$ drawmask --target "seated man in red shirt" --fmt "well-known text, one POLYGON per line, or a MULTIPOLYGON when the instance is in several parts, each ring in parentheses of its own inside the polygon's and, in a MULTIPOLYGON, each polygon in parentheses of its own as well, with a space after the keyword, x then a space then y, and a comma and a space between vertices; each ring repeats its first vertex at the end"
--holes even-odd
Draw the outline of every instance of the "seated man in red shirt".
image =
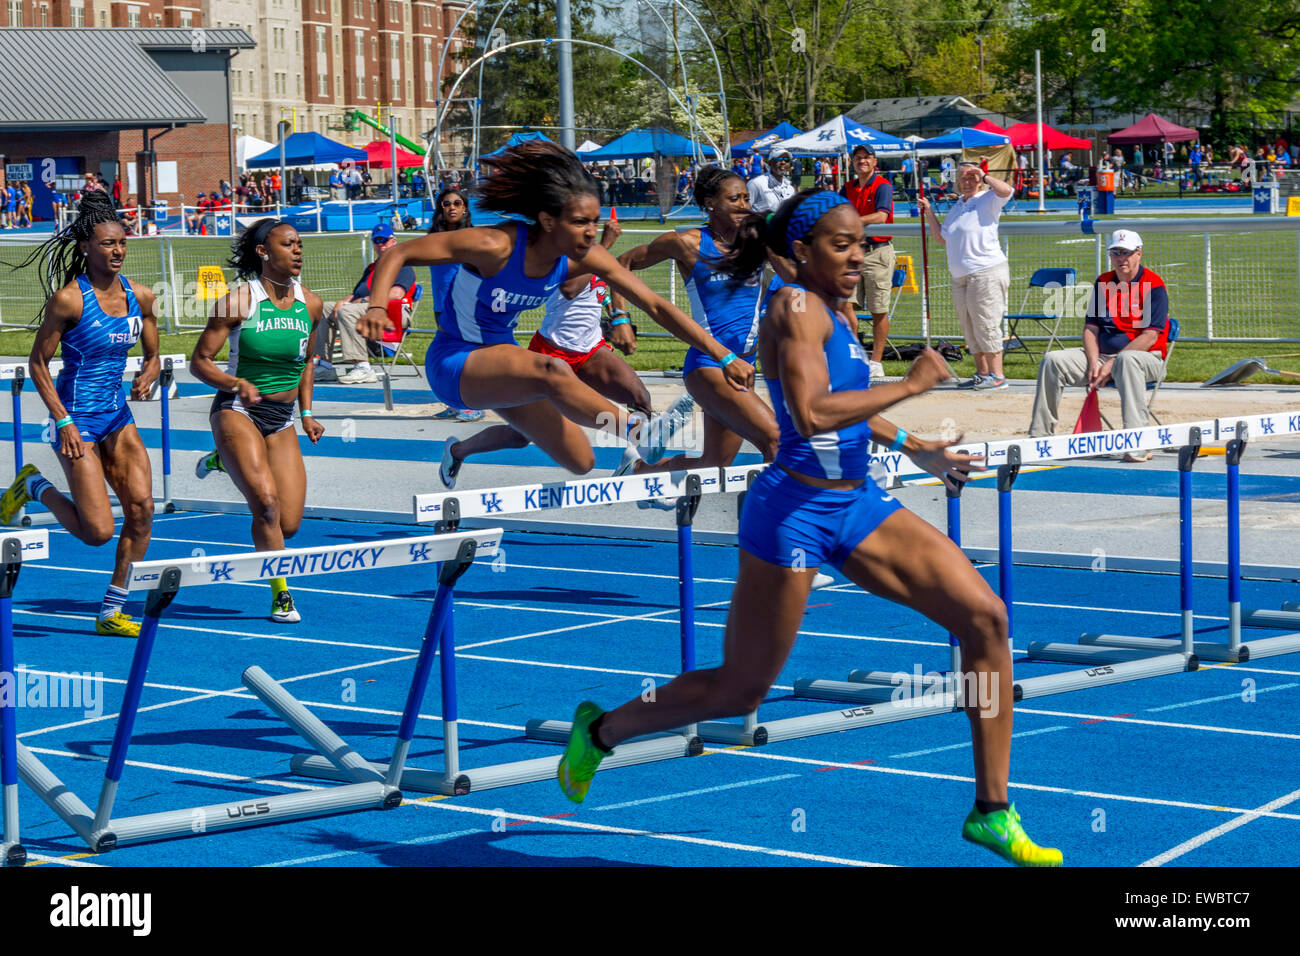
MULTIPOLYGON (((1168 293, 1162 278, 1142 265, 1142 239, 1132 230, 1119 230, 1114 233, 1108 248, 1112 270, 1098 277, 1091 292, 1083 334, 1083 347, 1049 352, 1041 361, 1029 435, 1034 438, 1055 433, 1059 401, 1065 385, 1100 388, 1113 379, 1119 391, 1124 429, 1142 428, 1149 424, 1146 399, 1146 385, 1161 378, 1168 349, 1169 321, 1168 293)), ((1125 461, 1146 461, 1152 457, 1149 451, 1125 455, 1125 461)))

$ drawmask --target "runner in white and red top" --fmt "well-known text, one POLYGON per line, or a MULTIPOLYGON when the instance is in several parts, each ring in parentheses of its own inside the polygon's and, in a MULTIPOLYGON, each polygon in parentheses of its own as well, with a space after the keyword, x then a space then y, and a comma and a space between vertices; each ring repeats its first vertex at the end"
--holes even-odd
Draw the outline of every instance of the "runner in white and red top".
MULTIPOLYGON (((621 321, 611 329, 612 344, 605 340, 601 318, 609 298, 609 288, 603 279, 589 273, 569 278, 550 295, 541 327, 529 343, 529 350, 562 360, 571 366, 579 379, 610 400, 640 412, 650 419, 651 398, 643 382, 628 363, 614 354, 615 345, 625 354, 632 354, 636 347, 630 324, 621 321)), ((439 477, 448 488, 453 488, 462 463, 470 456, 499 450, 526 447, 531 440, 509 425, 494 425, 463 441, 447 438, 439 477)), ((606 222, 600 243, 610 249, 622 232, 617 220, 606 222)), ((626 313, 613 315, 614 320, 626 319, 626 313)))

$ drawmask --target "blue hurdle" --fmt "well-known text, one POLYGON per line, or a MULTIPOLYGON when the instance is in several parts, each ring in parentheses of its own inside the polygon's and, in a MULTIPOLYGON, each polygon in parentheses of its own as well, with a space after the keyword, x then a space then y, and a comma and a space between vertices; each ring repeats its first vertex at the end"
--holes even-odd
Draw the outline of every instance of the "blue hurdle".
MULTIPOLYGON (((496 489, 415 495, 412 502, 416 523, 433 523, 439 533, 455 532, 463 520, 495 521, 506 515, 552 511, 576 507, 678 497, 676 520, 678 535, 681 658, 683 671, 695 667, 694 592, 691 528, 702 495, 720 491, 718 469, 695 469, 682 471, 523 485, 496 489)), ((446 767, 440 772, 407 767, 399 779, 405 790, 451 795, 554 778, 560 754, 466 770, 459 769, 454 638, 450 620, 442 635, 442 693, 446 742, 446 767)), ((701 742, 692 728, 622 743, 600 764, 603 770, 702 753, 701 742)), ((525 734, 530 739, 567 742, 572 725, 566 720, 528 719, 525 734)), ((293 772, 312 777, 338 779, 337 770, 317 756, 293 759, 293 772)))
MULTIPOLYGON (((171 494, 170 398, 175 390, 175 371, 186 367, 186 355, 160 356, 160 375, 151 393, 159 396, 161 407, 163 493, 162 510, 169 513, 175 510, 171 494)), ((11 383, 12 407, 12 429, 15 463, 15 476, 23 467, 22 413, 21 398, 25 383, 30 376, 28 365, 24 363, 0 364, 0 380, 9 379, 11 383)), ((25 508, 19 511, 17 520, 23 526, 57 523, 52 515, 45 514, 35 517, 28 515, 25 508)), ((124 371, 125 375, 133 375, 143 368, 142 356, 128 356, 124 371)), ((56 378, 63 365, 62 360, 52 360, 49 365, 51 375, 56 378)), ((120 514, 120 508, 115 508, 114 514, 120 514)))
POLYGON ((0 563, 4 564, 0 577, 0 866, 23 866, 26 861, 26 852, 20 841, 17 788, 18 784, 16 718, 18 683, 15 670, 13 638, 12 595, 23 562, 49 557, 48 532, 42 528, 22 531, 7 531, 0 538, 0 563))
POLYGON ((98 854, 128 844, 367 809, 390 809, 401 804, 400 778, 440 632, 449 631, 454 583, 478 556, 493 556, 499 547, 500 529, 301 549, 133 563, 129 569, 128 590, 147 590, 146 608, 96 809, 92 810, 30 750, 19 743, 16 748, 19 777, 98 854), (342 786, 124 817, 113 817, 113 807, 122 777, 161 616, 182 587, 225 582, 262 581, 287 574, 306 575, 415 565, 430 566, 441 561, 438 587, 387 774, 379 772, 257 665, 244 671, 243 683, 327 759, 346 781, 342 786))

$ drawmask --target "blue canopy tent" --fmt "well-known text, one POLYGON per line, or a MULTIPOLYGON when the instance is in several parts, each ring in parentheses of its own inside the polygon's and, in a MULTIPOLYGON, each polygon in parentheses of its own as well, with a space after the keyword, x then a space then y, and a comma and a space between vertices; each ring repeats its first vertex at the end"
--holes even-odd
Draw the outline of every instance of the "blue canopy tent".
MULTIPOLYGON (((284 141, 284 166, 289 167, 309 166, 347 161, 366 162, 369 156, 364 149, 354 148, 332 140, 315 132, 301 132, 291 134, 284 141)), ((248 160, 246 164, 249 168, 268 168, 281 166, 280 143, 270 149, 248 160)))
POLYGON ((490 156, 495 156, 501 154, 507 149, 528 141, 540 140, 550 142, 554 142, 543 133, 532 131, 513 133, 504 145, 493 151, 483 155, 490 156))
POLYGON ((948 153, 959 152, 965 149, 972 149, 1010 144, 1010 138, 1005 135, 991 133, 969 127, 959 127, 932 138, 913 142, 916 153, 948 153))
MULTIPOLYGON (((690 139, 675 134, 663 128, 631 130, 602 147, 582 154, 582 161, 587 162, 634 159, 658 155, 671 157, 690 156, 695 155, 695 146, 690 139)), ((705 144, 700 144, 700 149, 706 157, 712 158, 716 156, 716 150, 705 144)))
POLYGON ((733 158, 744 158, 755 152, 764 153, 774 144, 779 141, 800 135, 802 131, 788 122, 782 121, 779 125, 758 136, 737 144, 733 144, 731 148, 731 154, 733 158))

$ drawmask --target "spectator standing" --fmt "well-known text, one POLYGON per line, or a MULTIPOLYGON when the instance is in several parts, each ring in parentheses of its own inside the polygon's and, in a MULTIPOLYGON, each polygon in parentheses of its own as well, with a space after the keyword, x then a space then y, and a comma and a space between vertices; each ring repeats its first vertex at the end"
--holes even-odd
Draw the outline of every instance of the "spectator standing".
MULTIPOLYGON (((1100 388, 1113 378, 1120 394, 1124 429, 1141 428, 1148 424, 1146 385, 1162 376, 1168 347, 1169 313, 1168 292, 1160 276, 1142 265, 1142 239, 1132 230, 1116 230, 1108 248, 1111 270, 1099 276, 1093 286, 1084 327, 1082 348, 1058 350, 1047 353, 1040 364, 1035 401, 1029 434, 1032 438, 1054 434, 1060 397, 1066 385, 1100 388)), ((1126 461, 1147 461, 1152 457, 1150 451, 1124 455, 1126 461)))
POLYGON ((958 186, 962 197, 951 207, 941 226, 927 199, 917 198, 923 218, 928 217, 931 237, 946 247, 955 307, 967 347, 975 359, 976 373, 963 387, 985 391, 1006 388, 1002 365, 1003 348, 1002 321, 1005 314, 1009 284, 1009 266, 998 239, 998 228, 1001 211, 1013 194, 1010 185, 983 172, 976 163, 962 162, 958 174, 958 186))
POLYGON ((768 173, 748 181, 747 188, 752 212, 765 213, 775 212, 784 201, 794 195, 795 188, 788 178, 793 164, 792 154, 785 148, 772 149, 767 158, 768 173))
MULTIPOLYGON (((872 319, 872 344, 870 360, 870 373, 874 381, 883 378, 882 358, 889 329, 889 300, 896 255, 890 236, 866 236, 867 249, 853 303, 855 309, 870 312, 872 319)), ((893 222, 893 188, 888 179, 878 172, 876 154, 870 145, 860 144, 854 147, 852 156, 855 178, 845 184, 840 193, 852 203, 864 227, 893 222)))
POLYGON ((1194 142, 1189 153, 1189 164, 1191 169, 1193 185, 1199 187, 1201 180, 1201 167, 1204 159, 1204 155, 1199 142, 1194 142))
POLYGON ((119 175, 115 177, 112 187, 112 196, 115 207, 121 208, 123 196, 123 185, 119 175))
POLYGON ((20 190, 19 203, 25 225, 28 229, 33 225, 34 219, 34 196, 28 182, 24 181, 20 184, 20 190))

